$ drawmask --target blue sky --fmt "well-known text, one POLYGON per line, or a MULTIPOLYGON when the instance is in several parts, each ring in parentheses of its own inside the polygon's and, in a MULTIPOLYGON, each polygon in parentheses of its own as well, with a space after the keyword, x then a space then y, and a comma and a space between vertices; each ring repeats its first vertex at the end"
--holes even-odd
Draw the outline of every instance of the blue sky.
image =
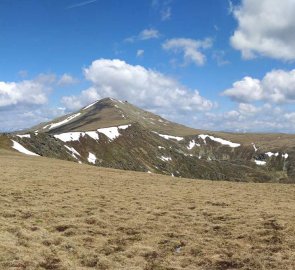
POLYGON ((196 1, 192 0, 65 0, 61 1, 49 0, 0 0, 0 122, 2 131, 24 128, 75 110, 97 99, 109 96, 125 100, 175 121, 194 127, 214 130, 274 132, 295 132, 295 74, 294 67, 295 53, 294 20, 295 0, 275 0, 237 0, 233 1, 219 0, 196 1))

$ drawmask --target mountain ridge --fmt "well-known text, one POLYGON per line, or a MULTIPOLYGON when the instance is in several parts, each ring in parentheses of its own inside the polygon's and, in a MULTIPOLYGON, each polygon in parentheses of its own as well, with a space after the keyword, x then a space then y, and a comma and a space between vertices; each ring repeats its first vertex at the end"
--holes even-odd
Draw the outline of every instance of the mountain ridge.
POLYGON ((262 135, 215 132, 193 129, 167 120, 150 112, 145 111, 125 101, 121 101, 110 98, 105 98, 88 105, 73 113, 36 126, 30 130, 17 134, 12 134, 8 136, 13 143, 13 147, 17 150, 15 145, 19 144, 37 155, 69 160, 84 163, 92 164, 97 166, 165 174, 181 177, 222 180, 265 182, 293 182, 295 175, 295 164, 294 160, 295 144, 295 136, 280 134, 266 134, 262 135))

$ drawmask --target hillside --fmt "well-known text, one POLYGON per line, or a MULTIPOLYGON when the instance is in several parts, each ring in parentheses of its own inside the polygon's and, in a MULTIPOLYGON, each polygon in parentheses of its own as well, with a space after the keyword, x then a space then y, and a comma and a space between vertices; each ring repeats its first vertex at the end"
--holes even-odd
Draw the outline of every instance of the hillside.
POLYGON ((219 180, 258 182, 295 182, 295 135, 279 134, 242 134, 206 131, 194 129, 174 123, 152 113, 143 110, 125 101, 116 100, 111 98, 106 98, 88 105, 80 110, 71 114, 34 127, 32 129, 6 136, 6 140, 14 149, 24 153, 74 161, 80 163, 86 163, 98 166, 151 173, 158 173, 178 177, 219 180))
POLYGON ((0 186, 0 220, 0 268, 4 270, 9 269, 66 269, 155 270, 204 269, 208 270, 235 269, 295 269, 295 256, 294 249, 295 235, 294 200, 295 190, 293 185, 218 182, 180 179, 159 175, 100 168, 87 165, 40 157, 30 157, 7 151, 0 155, 0 186))

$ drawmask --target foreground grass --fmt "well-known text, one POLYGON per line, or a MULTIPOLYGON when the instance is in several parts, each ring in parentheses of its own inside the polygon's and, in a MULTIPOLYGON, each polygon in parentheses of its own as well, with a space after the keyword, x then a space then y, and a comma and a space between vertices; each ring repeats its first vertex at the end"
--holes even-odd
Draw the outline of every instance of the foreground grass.
POLYGON ((203 181, 172 178, 164 176, 104 169, 57 160, 42 158, 29 158, 18 155, 11 155, 5 152, 0 158, 0 269, 142 269, 146 270, 201 269, 295 269, 295 185, 255 184, 203 181))

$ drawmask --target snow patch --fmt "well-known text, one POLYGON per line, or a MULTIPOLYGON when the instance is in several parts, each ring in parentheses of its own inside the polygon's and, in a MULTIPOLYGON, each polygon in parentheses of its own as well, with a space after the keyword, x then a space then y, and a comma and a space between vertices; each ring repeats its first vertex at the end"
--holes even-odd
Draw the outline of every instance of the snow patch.
POLYGON ((253 149, 254 147, 254 149, 256 153, 258 149, 254 143, 252 143, 253 149))
POLYGON ((267 165, 266 164, 266 161, 256 160, 255 161, 256 165, 263 166, 267 165))
POLYGON ((287 159, 289 155, 286 153, 281 155, 283 156, 282 157, 286 159, 287 159))
POLYGON ((103 128, 96 130, 101 133, 102 133, 107 136, 110 140, 114 140, 116 138, 120 136, 119 129, 127 129, 130 125, 131 127, 130 123, 129 125, 124 125, 116 127, 103 128))
POLYGON ((274 156, 276 157, 280 154, 277 152, 278 153, 267 152, 268 153, 264 153, 269 157, 270 157, 274 156))
POLYGON ((26 134, 22 135, 16 135, 17 137, 22 138, 31 138, 30 134, 26 134))
POLYGON ((195 140, 193 140, 189 142, 189 147, 188 145, 187 149, 190 150, 196 146, 200 146, 200 144, 196 143, 195 140))
POLYGON ((185 138, 176 136, 168 135, 160 134, 156 132, 153 132, 159 135, 160 137, 164 137, 163 138, 168 140, 171 139, 179 141, 183 140, 185 138))
POLYGON ((69 133, 65 133, 54 135, 54 137, 64 142, 75 141, 79 141, 79 140, 81 136, 84 137, 85 135, 85 133, 83 132, 67 132, 69 133))
POLYGON ((98 101, 96 101, 83 108, 83 110, 86 110, 96 104, 98 101))
POLYGON ((77 156, 82 156, 72 147, 70 147, 66 145, 64 145, 71 153, 72 157, 75 157, 73 158, 78 159, 77 156))
POLYGON ((165 147, 159 146, 158 145, 158 149, 165 149, 165 147))
POLYGON ((226 145, 231 147, 234 148, 238 147, 241 145, 237 143, 233 143, 229 141, 219 138, 217 138, 213 136, 201 134, 201 135, 197 136, 202 139, 203 139, 203 140, 206 145, 206 138, 209 138, 214 141, 223 144, 221 145, 226 145))
POLYGON ((160 159, 163 161, 170 161, 173 159, 170 157, 161 156, 160 159))
POLYGON ((95 155, 94 154, 89 152, 88 161, 90 163, 95 164, 96 163, 96 159, 97 159, 95 155))
POLYGON ((77 114, 72 115, 61 121, 56 123, 49 124, 43 127, 43 129, 47 129, 45 128, 49 127, 49 131, 51 129, 67 123, 73 119, 79 116, 80 114, 81 116, 81 113, 77 113, 77 114))
POLYGON ((89 131, 84 133, 93 139, 97 141, 99 140, 99 136, 97 132, 95 131, 89 131))
POLYGON ((13 140, 12 139, 13 144, 12 148, 16 150, 21 153, 28 155, 36 156, 40 156, 39 155, 35 153, 28 150, 20 144, 17 142, 13 140))
POLYGON ((54 137, 64 142, 77 141, 79 141, 80 137, 84 137, 86 135, 97 141, 99 140, 99 135, 97 132, 103 133, 104 134, 111 140, 112 140, 117 137, 120 136, 119 129, 127 129, 127 128, 132 125, 122 125, 122 126, 106 128, 98 129, 97 131, 77 132, 71 132, 59 134, 54 135, 54 137))

